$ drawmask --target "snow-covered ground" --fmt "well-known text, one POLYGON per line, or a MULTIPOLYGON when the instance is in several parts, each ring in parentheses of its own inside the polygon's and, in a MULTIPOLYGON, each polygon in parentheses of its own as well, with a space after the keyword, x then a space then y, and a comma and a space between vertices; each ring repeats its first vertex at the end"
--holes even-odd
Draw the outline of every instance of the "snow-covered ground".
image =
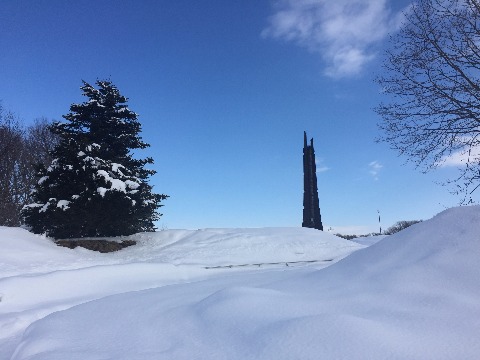
POLYGON ((139 244, 114 253, 102 254, 79 248, 72 250, 55 246, 50 240, 16 228, 0 228, 0 359, 30 360, 83 359, 366 359, 480 359, 480 207, 453 208, 390 237, 371 239, 361 244, 311 229, 295 228, 174 230, 134 235, 139 244))

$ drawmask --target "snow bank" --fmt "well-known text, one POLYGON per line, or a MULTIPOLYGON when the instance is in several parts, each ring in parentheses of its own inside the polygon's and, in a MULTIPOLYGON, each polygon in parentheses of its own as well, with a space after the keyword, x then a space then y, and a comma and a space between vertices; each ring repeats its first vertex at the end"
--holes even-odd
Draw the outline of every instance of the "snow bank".
POLYGON ((77 257, 75 253, 66 251, 54 245, 51 240, 43 236, 35 235, 23 229, 6 227, 0 227, 0 278, 21 274, 28 274, 34 272, 50 271, 56 268, 59 262, 63 264, 70 264, 77 262, 77 257))
POLYGON ((137 259, 166 262, 174 264, 194 264, 204 266, 235 265, 261 263, 306 261, 317 260, 322 261, 342 258, 354 251, 364 247, 354 242, 339 238, 333 235, 313 229, 303 228, 255 228, 251 229, 212 229, 190 230, 167 230, 154 233, 146 233, 140 234, 135 238, 140 241, 141 247, 128 250, 137 259))
MULTIPOLYGON (((114 253, 103 254, 79 248, 71 249, 56 246, 50 239, 30 233, 23 229, 0 227, 0 315, 0 359, 9 358, 25 328, 30 324, 54 312, 65 310, 73 306, 115 294, 209 279, 240 271, 263 271, 266 266, 208 270, 204 267, 221 265, 295 261, 322 259, 331 259, 335 262, 363 246, 314 230, 273 228, 267 229, 228 229, 174 230, 137 234, 127 238, 137 240, 138 244, 114 253)), ((325 267, 332 262, 315 263, 316 268, 325 267)), ((283 268, 285 264, 276 266, 283 268)))
POLYGON ((134 239, 138 244, 110 254, 102 254, 80 248, 70 249, 58 247, 48 238, 30 233, 24 229, 0 227, 0 278, 10 276, 64 270, 69 270, 99 265, 109 265, 139 262, 152 262, 178 265, 193 264, 201 267, 210 266, 276 262, 288 262, 312 260, 337 260, 365 246, 316 230, 301 228, 220 229, 180 230, 168 230, 151 233, 143 233, 125 237, 118 237, 117 240, 134 239))
MULTIPOLYGON (((480 207, 464 207, 449 210, 356 252, 333 265, 318 271, 315 267, 283 268, 256 271, 216 272, 194 281, 162 286, 158 284, 147 290, 119 293, 58 311, 34 322, 28 327, 11 358, 15 360, 100 359, 311 359, 478 359, 480 354, 480 271, 478 264, 480 256, 480 207)), ((198 264, 211 262, 209 254, 221 263, 229 258, 228 246, 235 246, 242 262, 264 246, 266 260, 277 250, 279 256, 302 255, 295 241, 305 237, 286 230, 283 238, 272 229, 217 230, 177 231, 138 235, 146 242, 131 253, 122 251, 126 259, 140 258, 139 249, 143 248, 146 263, 117 266, 104 266, 49 275, 52 279, 43 278, 45 287, 51 281, 57 285, 64 284, 66 292, 75 292, 67 283, 69 278, 87 287, 85 279, 100 276, 98 287, 91 292, 100 295, 104 287, 123 288, 122 283, 111 284, 112 278, 126 277, 124 290, 145 279, 146 283, 155 281, 155 255, 147 256, 147 248, 159 255, 161 248, 172 262, 198 264), (269 235, 277 239, 277 248, 268 239, 269 235), (254 238, 248 247, 237 244, 254 238), (147 246, 149 235, 157 239, 147 246)), ((11 281, 21 288, 23 279, 15 277, 11 281)), ((327 247, 335 239, 321 236, 327 247)), ((22 309, 10 303, 5 307, 12 311, 22 309)), ((198 265, 176 265, 182 267, 200 269, 198 265)), ((305 251, 310 246, 307 239, 301 246, 305 251)), ((40 302, 27 307, 42 307, 40 302)), ((50 299, 63 297, 55 293, 50 299)), ((332 254, 338 250, 332 246, 332 254)), ((325 252, 315 256, 329 255, 325 252)))

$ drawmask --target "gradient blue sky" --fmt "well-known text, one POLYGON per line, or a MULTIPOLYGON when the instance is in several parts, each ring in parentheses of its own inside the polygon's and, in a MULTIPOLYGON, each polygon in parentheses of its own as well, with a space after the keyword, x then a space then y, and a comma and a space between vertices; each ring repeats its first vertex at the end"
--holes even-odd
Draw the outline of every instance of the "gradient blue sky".
POLYGON ((457 174, 453 168, 445 167, 425 176, 383 144, 376 144, 378 116, 371 110, 384 97, 372 78, 381 70, 382 52, 387 45, 388 34, 399 26, 399 12, 410 3, 406 0, 304 0, 292 1, 248 0, 116 0, 2 0, 0 10, 0 95, 4 108, 15 113, 27 124, 39 117, 61 120, 71 104, 84 101, 79 88, 82 80, 92 83, 97 79, 110 78, 129 99, 129 107, 140 115, 144 140, 152 145, 143 155, 154 157, 157 173, 151 181, 157 191, 171 196, 165 203, 159 227, 176 228, 301 226, 303 185, 302 162, 303 130, 314 138, 317 161, 319 194, 323 224, 335 232, 358 233, 378 230, 378 209, 385 229, 398 220, 426 219, 447 207, 457 204, 459 200, 436 182, 457 174))

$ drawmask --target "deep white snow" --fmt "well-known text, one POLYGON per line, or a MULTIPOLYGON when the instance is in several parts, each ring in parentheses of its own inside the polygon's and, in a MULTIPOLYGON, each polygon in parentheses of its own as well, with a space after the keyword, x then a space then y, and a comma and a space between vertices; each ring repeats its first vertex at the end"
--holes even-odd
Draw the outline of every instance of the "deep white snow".
POLYGON ((384 239, 368 239, 363 245, 314 230, 298 228, 172 230, 134 235, 139 244, 115 253, 102 254, 78 248, 73 250, 57 247, 44 237, 33 235, 22 229, 0 228, 0 359, 30 360, 83 359, 397 359, 479 359, 480 352, 480 207, 463 207, 447 210, 437 216, 384 239))

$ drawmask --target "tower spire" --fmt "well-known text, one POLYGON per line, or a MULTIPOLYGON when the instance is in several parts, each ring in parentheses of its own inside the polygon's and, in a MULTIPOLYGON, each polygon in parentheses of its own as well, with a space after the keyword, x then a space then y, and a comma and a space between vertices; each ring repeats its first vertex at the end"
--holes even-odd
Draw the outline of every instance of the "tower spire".
POLYGON ((307 145, 307 139, 306 132, 304 132, 304 147, 303 151, 304 183, 303 210, 303 218, 302 227, 314 228, 319 230, 323 230, 323 225, 321 219, 319 204, 316 172, 315 155, 313 144, 313 137, 311 140, 309 145, 307 145))

